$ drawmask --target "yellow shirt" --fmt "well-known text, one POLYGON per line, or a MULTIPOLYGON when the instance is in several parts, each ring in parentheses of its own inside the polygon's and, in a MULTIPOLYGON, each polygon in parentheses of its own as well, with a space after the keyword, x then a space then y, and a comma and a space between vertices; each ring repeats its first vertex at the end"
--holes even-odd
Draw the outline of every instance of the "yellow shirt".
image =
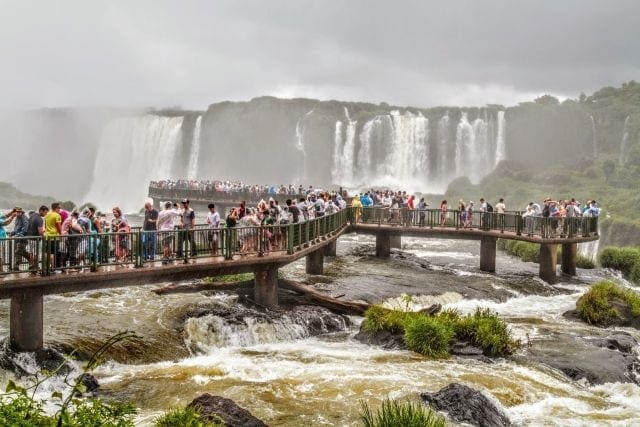
POLYGON ((49 236, 55 236, 59 235, 58 229, 56 225, 62 223, 62 217, 57 212, 53 211, 49 211, 44 218, 44 236, 48 237, 49 236))

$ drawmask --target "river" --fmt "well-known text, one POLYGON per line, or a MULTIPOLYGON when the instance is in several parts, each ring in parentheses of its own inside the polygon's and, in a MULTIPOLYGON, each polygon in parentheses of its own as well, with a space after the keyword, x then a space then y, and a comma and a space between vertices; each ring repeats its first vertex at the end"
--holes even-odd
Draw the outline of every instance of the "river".
MULTIPOLYGON (((414 398, 418 392, 435 391, 457 380, 484 391, 501 403, 510 419, 517 425, 640 425, 640 386, 620 383, 595 385, 568 379, 564 374, 542 365, 499 358, 491 364, 472 359, 456 358, 434 362, 410 351, 388 350, 362 344, 353 338, 362 319, 353 316, 338 327, 339 331, 316 336, 294 314, 269 324, 239 307, 233 295, 206 292, 160 296, 150 291, 162 285, 45 297, 45 340, 50 344, 88 349, 118 331, 129 329, 141 336, 129 349, 115 348, 110 359, 94 372, 105 395, 131 400, 141 409, 136 423, 147 426, 167 408, 184 405, 203 392, 229 397, 271 425, 358 425, 359 401, 364 400, 376 407, 384 398, 414 398), (240 310, 239 322, 230 322, 214 314, 188 318, 194 307, 240 310)), ((590 283, 605 277, 623 281, 607 270, 580 270, 576 279, 549 286, 536 277, 538 267, 499 252, 497 258, 497 276, 478 271, 479 243, 467 241, 403 238, 403 251, 395 251, 389 261, 373 257, 375 241, 371 237, 352 234, 339 238, 337 258, 325 260, 325 276, 307 277, 303 259, 281 270, 284 277, 310 281, 333 295, 344 294, 343 298, 385 302, 390 306, 406 304, 398 297, 404 293, 415 295, 411 304, 418 308, 437 302, 467 313, 479 306, 492 308, 506 318, 514 335, 527 346, 544 346, 556 331, 582 337, 602 335, 602 330, 564 319, 561 314, 571 308, 590 283)), ((0 301, 0 336, 6 336, 8 327, 8 301, 0 301)), ((639 340, 639 331, 625 330, 639 340)), ((60 383, 52 382, 43 395, 60 383)), ((4 372, 3 383, 11 376, 4 372)))

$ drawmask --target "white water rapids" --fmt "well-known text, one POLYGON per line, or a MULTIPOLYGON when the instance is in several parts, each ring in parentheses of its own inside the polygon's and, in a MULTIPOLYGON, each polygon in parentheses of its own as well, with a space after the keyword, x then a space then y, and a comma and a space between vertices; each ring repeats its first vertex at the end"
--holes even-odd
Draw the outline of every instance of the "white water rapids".
MULTIPOLYGON (((179 322, 185 307, 205 307, 211 304, 234 307, 234 299, 222 294, 210 293, 155 295, 150 286, 45 298, 45 322, 47 341, 75 343, 89 337, 100 338, 124 328, 139 332, 151 346, 148 356, 159 361, 108 362, 95 372, 105 394, 130 399, 142 409, 136 423, 147 426, 167 408, 184 405, 203 392, 229 397, 271 425, 358 425, 359 402, 363 399, 376 408, 385 397, 404 399, 426 391, 436 391, 452 382, 460 382, 487 393, 499 402, 515 425, 587 426, 592 425, 636 425, 640 423, 640 387, 632 384, 609 384, 593 386, 571 380, 559 372, 545 366, 500 359, 491 364, 464 358, 434 361, 408 351, 386 350, 354 341, 357 325, 333 334, 310 337, 304 322, 284 318, 269 325, 247 314, 232 322, 210 314, 179 322), (187 346, 192 352, 167 352, 167 348, 187 346)), ((373 251, 375 241, 370 237, 350 234, 340 238, 337 258, 325 260, 326 281, 316 285, 332 294, 360 294, 383 295, 388 304, 404 304, 399 293, 418 292, 410 304, 425 306, 438 302, 466 313, 479 306, 491 308, 505 317, 515 337, 535 345, 553 330, 584 336, 598 329, 564 319, 561 314, 572 307, 590 282, 606 276, 608 272, 580 270, 578 280, 549 287, 535 277, 538 267, 498 252, 496 276, 477 271, 478 247, 477 242, 403 238, 403 253, 427 264, 421 267, 401 257, 383 261, 361 253, 362 247, 373 251), (568 289, 568 293, 524 293, 512 284, 545 290, 568 289), (502 302, 480 296, 488 289, 509 296, 502 302), (478 295, 464 296, 457 286, 461 283, 478 295), (430 294, 438 285, 444 290, 430 294)), ((296 279, 306 278, 303 259, 281 270, 284 277, 296 279)), ((0 301, 0 319, 7 319, 8 303, 0 301)), ((6 335, 7 321, 0 322, 0 335, 6 335)), ((629 330, 638 339, 638 331, 629 330)))

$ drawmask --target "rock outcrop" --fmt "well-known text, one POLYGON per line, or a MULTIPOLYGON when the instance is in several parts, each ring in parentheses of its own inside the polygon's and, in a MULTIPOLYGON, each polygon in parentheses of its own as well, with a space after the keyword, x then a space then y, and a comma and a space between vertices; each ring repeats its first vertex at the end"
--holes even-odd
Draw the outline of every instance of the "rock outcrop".
POLYGON ((205 419, 209 421, 217 421, 222 420, 227 427, 266 427, 266 424, 254 416, 247 410, 239 406, 233 400, 218 396, 214 396, 206 393, 192 400, 192 402, 187 406, 194 409, 205 419))

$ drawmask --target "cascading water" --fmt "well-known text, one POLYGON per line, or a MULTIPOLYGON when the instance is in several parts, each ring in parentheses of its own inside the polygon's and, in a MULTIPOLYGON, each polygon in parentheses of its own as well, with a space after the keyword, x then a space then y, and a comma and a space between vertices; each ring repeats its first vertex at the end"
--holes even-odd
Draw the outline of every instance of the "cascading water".
POLYGON ((100 140, 93 176, 93 182, 84 200, 95 203, 102 210, 118 205, 126 212, 137 212, 142 206, 146 198, 149 181, 156 179, 164 179, 171 176, 172 162, 179 149, 182 135, 181 128, 184 117, 167 117, 148 114, 141 117, 116 119, 106 126, 100 140))
POLYGON ((344 168, 344 163, 342 155, 343 149, 343 144, 342 129, 343 123, 340 121, 336 121, 334 135, 334 146, 332 168, 331 172, 332 178, 332 182, 339 183, 342 177, 342 172, 344 168))
POLYGON ((471 151, 474 145, 475 135, 473 126, 469 123, 466 112, 463 112, 461 116, 460 121, 457 127, 456 136, 455 167, 456 177, 463 176, 467 176, 471 178, 470 174, 471 158, 472 156, 471 151))
POLYGON ((497 116, 497 125, 496 148, 495 159, 494 163, 494 167, 498 165, 499 162, 506 159, 505 133, 505 111, 498 111, 497 116))
POLYGON ((357 170, 361 180, 361 185, 367 182, 370 176, 370 172, 372 164, 371 155, 372 139, 376 132, 379 132, 382 125, 382 121, 380 116, 376 116, 375 118, 366 122, 359 136, 360 143, 360 147, 357 158, 357 170))
POLYGON ((627 116, 624 122, 623 129, 622 138, 620 146, 619 159, 619 164, 622 165, 626 162, 626 158, 628 154, 628 143, 629 133, 628 128, 630 117, 631 116, 627 116))
POLYGON ((345 133, 345 138, 342 156, 343 161, 341 178, 341 182, 346 186, 353 185, 354 171, 355 142, 355 138, 357 121, 351 120, 347 109, 345 106, 344 111, 347 125, 345 133))
POLYGON ((489 162, 488 156, 489 152, 487 133, 487 124, 485 120, 477 118, 472 124, 474 139, 472 150, 470 178, 472 182, 477 182, 491 170, 492 166, 489 162))
POLYGON ((593 115, 590 115, 591 128, 592 132, 592 152, 594 157, 596 157, 598 153, 597 142, 596 130, 596 126, 595 121, 593 115))
POLYGON ((296 122, 295 136, 295 147, 300 153, 302 157, 300 164, 301 172, 297 175, 302 178, 302 182, 306 182, 307 172, 307 157, 306 148, 304 142, 304 129, 305 131, 304 123, 305 119, 313 113, 312 109, 296 122))
POLYGON ((199 156, 200 151, 201 133, 201 128, 202 116, 200 115, 196 120, 194 128, 192 141, 190 149, 190 154, 188 168, 188 179, 192 180, 197 177, 199 156))
POLYGON ((427 144, 429 135, 428 128, 428 120, 421 114, 415 115, 409 112, 402 115, 397 111, 392 111, 391 116, 393 127, 393 131, 389 155, 384 162, 387 167, 385 175, 392 181, 396 180, 400 183, 415 187, 424 183, 428 169, 428 157, 427 144))
POLYGON ((451 179, 451 169, 449 155, 448 155, 450 143, 450 119, 449 114, 447 111, 439 120, 437 130, 438 152, 438 158, 437 171, 436 175, 443 185, 451 179))

